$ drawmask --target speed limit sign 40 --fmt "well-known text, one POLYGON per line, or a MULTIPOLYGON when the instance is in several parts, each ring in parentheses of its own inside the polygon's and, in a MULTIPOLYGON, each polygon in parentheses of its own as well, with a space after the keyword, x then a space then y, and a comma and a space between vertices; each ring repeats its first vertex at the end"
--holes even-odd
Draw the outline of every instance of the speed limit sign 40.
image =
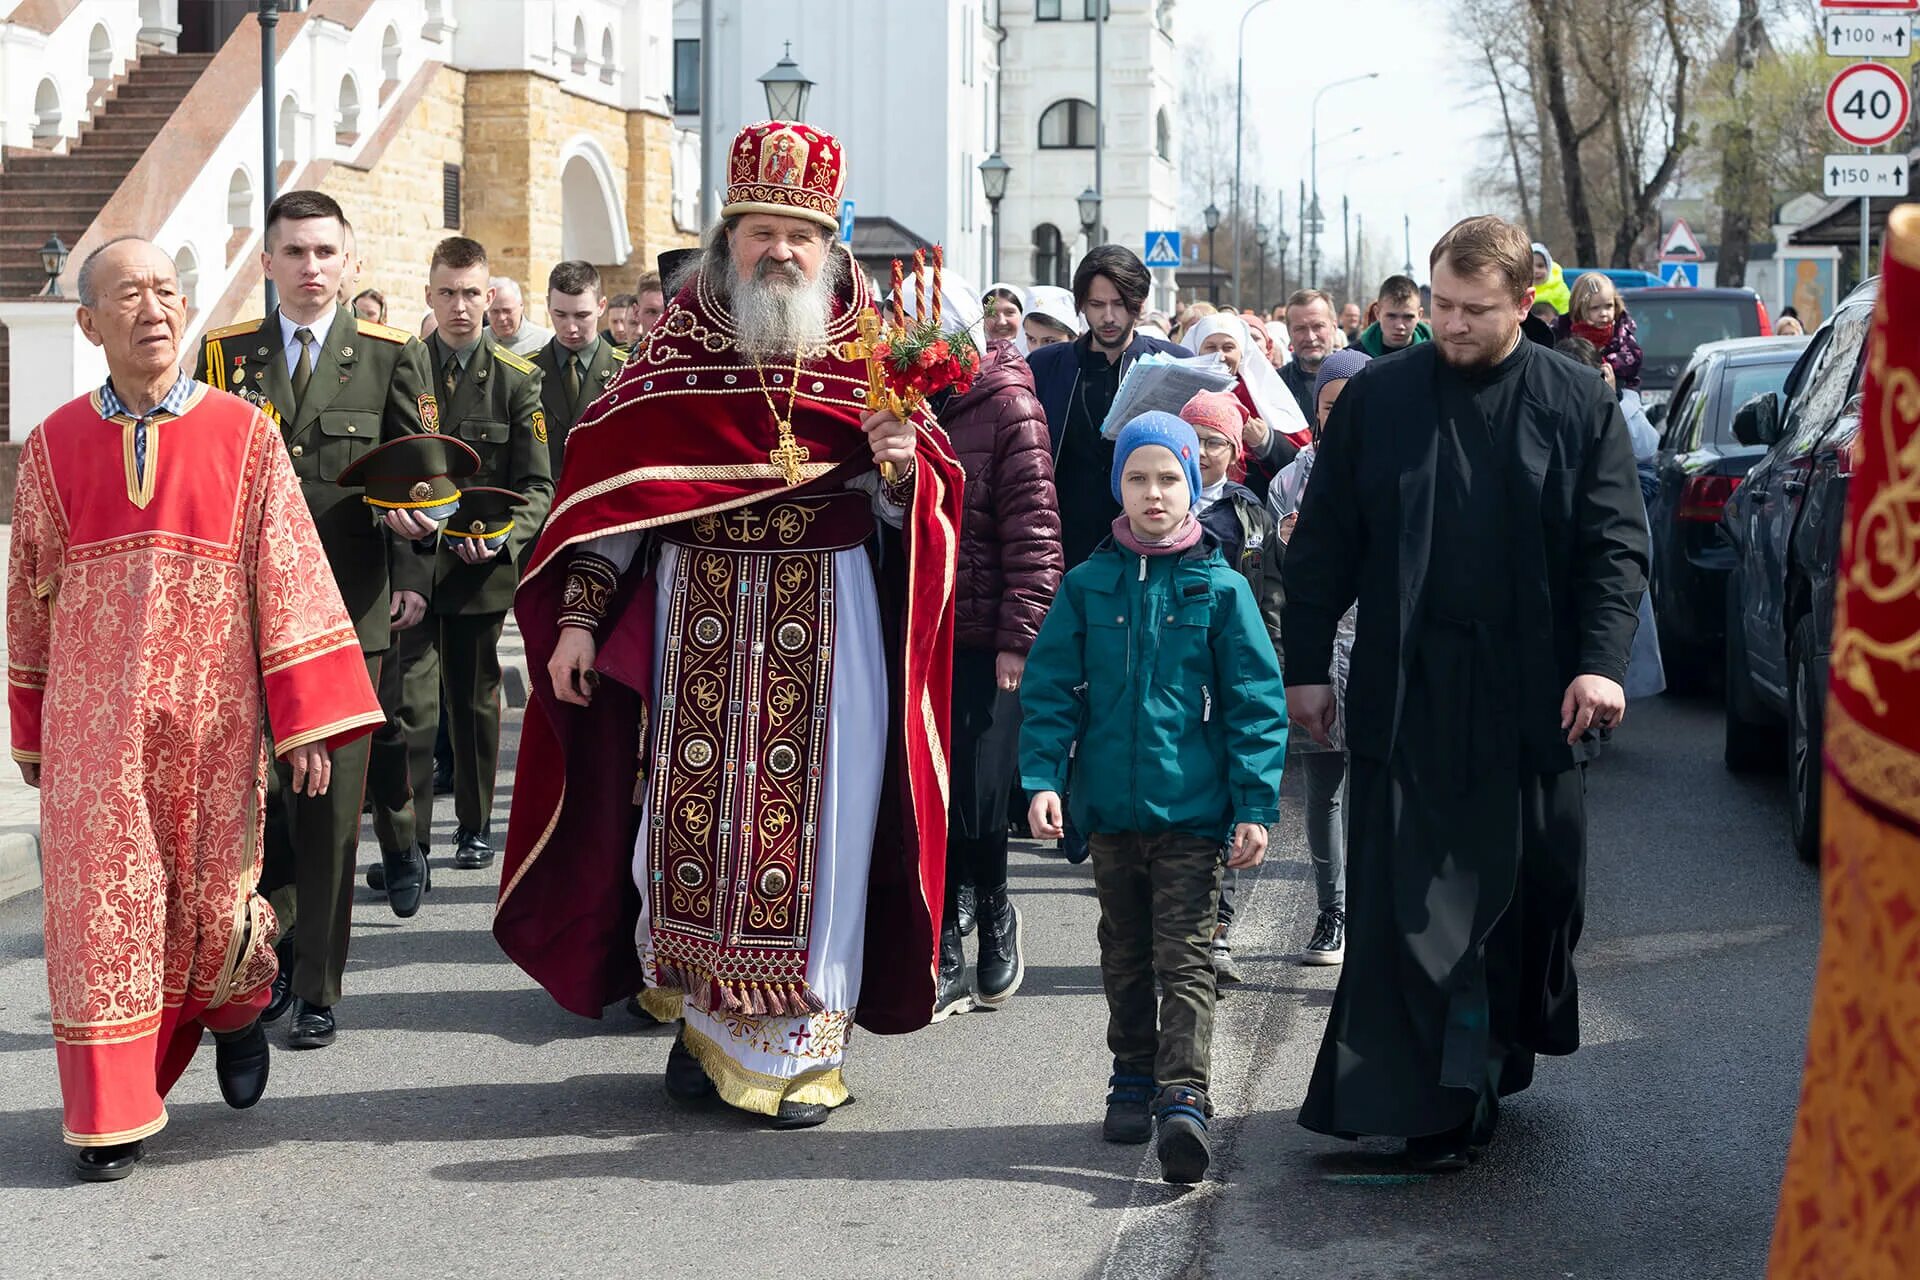
POLYGON ((1890 65, 1869 62, 1856 64, 1843 70, 1832 80, 1826 95, 1825 105, 1828 122, 1841 139, 1858 146, 1873 147, 1888 142, 1907 126, 1911 107, 1911 97, 1902 75, 1890 65))

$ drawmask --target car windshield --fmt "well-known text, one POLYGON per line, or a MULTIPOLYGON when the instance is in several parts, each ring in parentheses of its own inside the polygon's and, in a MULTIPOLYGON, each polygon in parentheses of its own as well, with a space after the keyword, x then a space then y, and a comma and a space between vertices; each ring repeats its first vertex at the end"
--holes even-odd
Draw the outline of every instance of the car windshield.
POLYGON ((1758 336, 1758 312, 1751 298, 1690 295, 1682 289, 1639 293, 1628 302, 1643 355, 1643 383, 1655 388, 1671 388, 1696 348, 1705 343, 1731 338, 1758 336))
POLYGON ((1715 445, 1728 445, 1738 443, 1732 431, 1732 421, 1735 411, 1753 397, 1770 392, 1780 392, 1799 354, 1799 350, 1789 350, 1765 362, 1743 363, 1729 367, 1723 376, 1720 401, 1714 415, 1712 438, 1715 445))

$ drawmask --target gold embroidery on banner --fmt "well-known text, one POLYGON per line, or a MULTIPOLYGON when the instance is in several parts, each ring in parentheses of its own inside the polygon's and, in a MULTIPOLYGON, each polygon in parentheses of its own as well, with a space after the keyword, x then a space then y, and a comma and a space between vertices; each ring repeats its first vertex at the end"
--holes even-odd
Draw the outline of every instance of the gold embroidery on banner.
POLYGON ((1882 324, 1876 323, 1870 345, 1870 371, 1880 388, 1878 421, 1861 427, 1878 431, 1889 476, 1860 509, 1848 511, 1846 534, 1853 548, 1849 569, 1837 592, 1832 668, 1838 678, 1861 695, 1878 715, 1887 716, 1890 708, 1875 679, 1875 664, 1910 672, 1920 665, 1920 631, 1895 639, 1872 636, 1848 623, 1848 596, 1857 591, 1870 603, 1881 605, 1910 599, 1920 591, 1920 432, 1910 433, 1900 445, 1901 427, 1920 417, 1920 379, 1908 367, 1888 365, 1882 324))
POLYGON ((1828 699, 1824 750, 1841 784, 1868 801, 1902 817, 1907 822, 1920 824, 1920 754, 1880 735, 1850 715, 1840 699, 1828 699))

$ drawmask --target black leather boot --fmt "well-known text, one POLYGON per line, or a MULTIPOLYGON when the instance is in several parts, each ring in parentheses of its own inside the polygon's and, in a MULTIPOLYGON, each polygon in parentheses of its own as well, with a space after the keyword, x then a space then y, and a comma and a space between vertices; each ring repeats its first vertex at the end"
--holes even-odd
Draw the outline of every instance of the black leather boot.
POLYGON ((980 896, 978 954, 975 979, 975 994, 977 1002, 992 1009, 1002 1005, 1016 993, 1024 977, 1024 963, 1021 946, 1019 914, 1008 898, 1006 887, 1002 885, 980 896))
POLYGON ((939 966, 935 1001, 931 1022, 940 1022, 952 1014, 969 1012, 972 1005, 972 994, 967 982, 966 967, 960 929, 956 923, 949 922, 943 926, 940 937, 939 966))
POLYGON ((959 935, 963 938, 972 936, 977 923, 976 906, 976 890, 971 882, 960 884, 955 895, 955 913, 959 935))
POLYGON ((270 1062, 270 1050, 263 1019, 257 1019, 249 1027, 236 1031, 215 1033, 216 1077, 222 1097, 231 1108, 244 1109, 253 1106, 263 1094, 268 1081, 270 1062))

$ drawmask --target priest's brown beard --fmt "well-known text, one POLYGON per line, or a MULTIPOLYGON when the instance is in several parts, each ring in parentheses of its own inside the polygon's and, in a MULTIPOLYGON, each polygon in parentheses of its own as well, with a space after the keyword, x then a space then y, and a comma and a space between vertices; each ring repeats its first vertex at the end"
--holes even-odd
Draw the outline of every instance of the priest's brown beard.
POLYGON ((716 278, 717 290, 733 315, 735 348, 749 361, 760 363, 789 358, 797 352, 824 345, 832 317, 834 296, 844 272, 843 258, 830 250, 817 277, 809 282, 800 266, 764 257, 756 266, 752 278, 742 282, 730 260, 716 278))

